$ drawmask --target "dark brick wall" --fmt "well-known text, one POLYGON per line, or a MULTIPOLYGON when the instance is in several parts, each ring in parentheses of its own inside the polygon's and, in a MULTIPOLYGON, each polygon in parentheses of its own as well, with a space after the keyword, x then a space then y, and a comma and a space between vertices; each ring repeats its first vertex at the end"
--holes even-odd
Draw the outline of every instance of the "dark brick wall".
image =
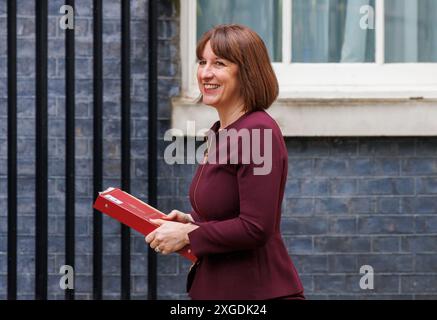
MULTIPOLYGON (((290 253, 302 278, 308 298, 371 298, 437 298, 437 138, 286 138, 289 154, 289 173, 283 205, 282 233, 290 253), (375 273, 374 290, 362 290, 359 286, 359 267, 366 264, 373 266, 375 273)), ((34 193, 35 139, 34 52, 35 48, 34 5, 32 1, 22 0, 18 2, 18 184, 19 192, 18 243, 19 299, 33 299, 34 285, 34 193)), ((77 103, 76 156, 76 297, 89 300, 92 296, 92 75, 92 0, 76 0, 76 99, 77 103)), ((57 25, 61 0, 51 0, 49 25, 49 299, 63 299, 64 293, 59 287, 59 267, 64 264, 64 116, 64 32, 57 25)), ((167 212, 174 208, 187 211, 190 207, 187 199, 188 187, 195 169, 193 165, 167 165, 162 158, 166 144, 161 137, 170 126, 171 114, 170 97, 180 95, 179 16, 171 1, 159 1, 159 168, 158 187, 160 208, 167 212)), ((104 159, 104 187, 120 185, 120 0, 104 0, 104 14, 104 159)), ((147 199, 147 0, 134 0, 132 4, 132 194, 147 199)), ((6 0, 0 0, 0 274, 0 298, 6 298, 6 269, 7 161, 6 0)), ((117 300, 120 296, 120 224, 104 217, 104 298, 117 300)), ((161 299, 186 299, 185 279, 189 264, 175 255, 165 256, 159 257, 158 292, 161 299)), ((132 233, 132 298, 146 298, 147 286, 147 249, 142 236, 132 233)))
POLYGON ((282 231, 290 252, 302 276, 308 296, 312 298, 330 298, 436 298, 437 264, 437 138, 287 138, 289 154, 289 174, 283 210, 282 231), (372 265, 375 273, 374 290, 362 290, 359 286, 360 275, 359 270, 362 265, 372 265))

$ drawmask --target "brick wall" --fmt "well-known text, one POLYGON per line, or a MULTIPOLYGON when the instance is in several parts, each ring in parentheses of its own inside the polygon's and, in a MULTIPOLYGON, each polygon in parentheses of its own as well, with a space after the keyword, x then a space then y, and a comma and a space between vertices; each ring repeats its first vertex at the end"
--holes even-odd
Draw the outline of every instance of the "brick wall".
MULTIPOLYGON (((289 154, 289 173, 283 205, 282 233, 289 251, 302 278, 308 298, 437 298, 437 138, 286 138, 289 154), (373 265, 375 273, 375 290, 360 290, 360 265, 373 265)), ((34 203, 35 127, 34 64, 35 38, 33 1, 18 0, 18 187, 20 196, 18 211, 18 286, 20 299, 33 299, 34 285, 34 203)), ((76 296, 79 300, 92 298, 92 98, 92 0, 76 0, 76 7, 76 197, 76 296)), ((64 151, 65 147, 64 72, 64 31, 57 27, 62 0, 50 0, 49 6, 49 299, 63 299, 64 293, 59 287, 59 267, 64 264, 64 151)), ((195 169, 193 165, 167 165, 162 158, 166 144, 162 139, 164 132, 170 128, 171 113, 170 98, 180 94, 179 16, 171 1, 159 1, 159 175, 158 180, 159 206, 164 212, 172 209, 189 210, 188 187, 195 169)), ((104 16, 104 134, 104 186, 120 186, 120 0, 105 0, 103 4, 104 16)), ((147 0, 134 0, 132 4, 132 87, 132 194, 147 199, 147 0)), ((7 132, 6 31, 6 0, 0 0, 0 286, 0 298, 6 298, 7 132)), ((117 300, 120 296, 120 226, 104 216, 104 298, 117 300)), ((187 299, 184 289, 188 262, 175 255, 165 256, 159 255, 158 293, 160 299, 187 299)), ((143 237, 132 232, 132 298, 145 299, 147 290, 147 252, 143 237)))
POLYGON ((314 298, 406 298, 436 298, 437 288, 437 138, 359 138, 291 139, 287 140, 289 155, 289 170, 283 215, 282 230, 290 252, 302 276, 308 296, 314 298), (360 272, 361 265, 371 265, 375 271, 374 290, 363 290, 359 288, 360 272))

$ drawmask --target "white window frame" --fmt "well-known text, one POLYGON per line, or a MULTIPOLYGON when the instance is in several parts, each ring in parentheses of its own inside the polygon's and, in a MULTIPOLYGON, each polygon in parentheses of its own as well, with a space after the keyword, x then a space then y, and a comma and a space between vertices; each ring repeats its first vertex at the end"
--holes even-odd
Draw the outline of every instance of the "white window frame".
MULTIPOLYGON (((375 35, 376 39, 375 54, 375 63, 290 63, 292 25, 291 16, 292 0, 283 0, 282 21, 282 62, 272 64, 278 78, 280 89, 279 100, 301 98, 320 99, 380 98, 437 98, 437 63, 384 63, 384 0, 375 0, 375 35)), ((196 98, 199 94, 196 77, 196 57, 195 53, 196 43, 196 12, 197 0, 181 0, 180 32, 180 41, 182 68, 182 97, 189 98, 196 98)))

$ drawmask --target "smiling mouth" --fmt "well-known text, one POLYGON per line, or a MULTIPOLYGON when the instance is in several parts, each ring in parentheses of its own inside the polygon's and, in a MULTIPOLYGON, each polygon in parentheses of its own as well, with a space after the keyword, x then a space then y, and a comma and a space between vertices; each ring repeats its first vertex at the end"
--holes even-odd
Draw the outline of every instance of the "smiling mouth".
POLYGON ((207 90, 214 90, 219 88, 221 86, 217 84, 204 84, 204 88, 207 90))

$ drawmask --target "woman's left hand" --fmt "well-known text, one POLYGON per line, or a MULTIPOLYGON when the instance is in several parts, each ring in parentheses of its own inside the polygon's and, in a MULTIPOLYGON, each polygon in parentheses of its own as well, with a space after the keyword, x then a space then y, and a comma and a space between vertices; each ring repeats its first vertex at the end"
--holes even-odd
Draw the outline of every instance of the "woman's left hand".
POLYGON ((189 242, 188 233, 198 228, 198 226, 190 223, 187 224, 159 219, 154 219, 150 221, 161 226, 159 227, 146 236, 145 241, 150 244, 150 247, 156 251, 165 254, 169 254, 177 251, 181 249, 186 246, 189 242))

